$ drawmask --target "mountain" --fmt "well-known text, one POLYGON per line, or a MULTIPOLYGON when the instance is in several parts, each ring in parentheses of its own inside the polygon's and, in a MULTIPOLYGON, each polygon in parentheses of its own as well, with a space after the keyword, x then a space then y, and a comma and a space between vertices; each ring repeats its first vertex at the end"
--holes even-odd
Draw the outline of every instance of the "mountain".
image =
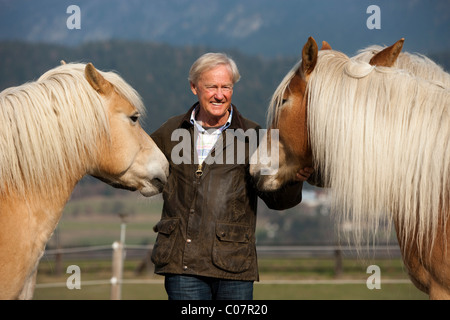
MULTIPOLYGON (((33 43, 13 41, 0 41, 0 90, 35 80, 46 71, 59 65, 61 60, 68 62, 91 62, 99 69, 104 71, 115 70, 140 93, 147 108, 147 115, 144 119, 144 129, 151 133, 170 117, 184 112, 196 101, 196 97, 191 93, 187 78, 190 66, 200 55, 213 49, 208 47, 198 46, 177 47, 170 45, 136 41, 112 40, 106 41, 90 42, 76 46, 64 46, 46 43, 33 43)), ((241 79, 234 88, 233 102, 244 116, 248 117, 265 127, 266 111, 272 94, 285 75, 297 61, 298 57, 288 57, 266 58, 247 54, 231 49, 224 51, 236 61, 241 74, 241 79)), ((428 56, 450 71, 450 51, 428 56)))
MULTIPOLYGON (((117 40, 86 43, 78 46, 67 46, 11 41, 0 41, 0 91, 8 87, 17 86, 26 82, 35 80, 46 71, 59 65, 61 60, 68 62, 91 62, 99 69, 104 71, 115 70, 132 86, 139 92, 143 99, 147 109, 147 115, 144 119, 144 128, 149 133, 155 130, 170 117, 186 112, 189 107, 198 100, 191 92, 187 78, 190 66, 202 54, 212 50, 207 47, 176 47, 169 45, 144 42, 117 40)), ((235 50, 223 50, 235 60, 238 65, 241 75, 241 80, 235 86, 233 97, 233 102, 244 116, 248 117, 264 126, 266 113, 270 98, 281 80, 288 71, 296 62, 296 58, 274 58, 270 59, 244 54, 235 50)))
POLYGON ((269 57, 298 55, 308 36, 313 36, 318 41, 327 40, 334 48, 352 55, 359 49, 371 44, 390 44, 405 36, 405 50, 426 54, 449 50, 450 4, 449 0, 424 0, 402 1, 372 0, 324 0, 318 1, 296 0, 226 0, 94 0, 42 0, 38 1, 20 0, 0 0, 0 40, 21 40, 74 46, 89 41, 117 39, 158 42, 179 46, 207 46, 219 49, 235 48, 245 53, 269 57), (68 6, 76 4, 80 10, 80 29, 68 29, 67 23, 74 11, 67 12, 68 6), (370 5, 378 5, 380 29, 369 29, 366 21, 372 17, 373 11, 368 10, 370 5))

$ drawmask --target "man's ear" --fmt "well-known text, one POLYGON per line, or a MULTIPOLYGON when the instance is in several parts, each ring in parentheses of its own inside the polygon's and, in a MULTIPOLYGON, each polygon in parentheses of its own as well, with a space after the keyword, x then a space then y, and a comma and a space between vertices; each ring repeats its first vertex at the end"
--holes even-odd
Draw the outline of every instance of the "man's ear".
POLYGON ((192 91, 194 95, 197 95, 198 94, 197 90, 197 86, 192 82, 190 82, 190 86, 191 90, 192 91))

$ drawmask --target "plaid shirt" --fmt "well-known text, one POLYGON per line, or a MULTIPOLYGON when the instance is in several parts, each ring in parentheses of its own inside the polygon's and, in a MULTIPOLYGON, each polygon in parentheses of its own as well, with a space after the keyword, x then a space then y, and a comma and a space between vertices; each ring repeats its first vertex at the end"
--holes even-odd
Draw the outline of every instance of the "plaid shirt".
POLYGON ((197 122, 195 118, 195 114, 197 113, 199 106, 198 106, 192 111, 190 121, 195 127, 198 133, 196 141, 196 147, 198 158, 198 163, 201 165, 213 148, 218 139, 221 135, 223 131, 229 127, 232 121, 233 107, 230 108, 230 114, 226 124, 218 128, 214 128, 206 129, 197 122))

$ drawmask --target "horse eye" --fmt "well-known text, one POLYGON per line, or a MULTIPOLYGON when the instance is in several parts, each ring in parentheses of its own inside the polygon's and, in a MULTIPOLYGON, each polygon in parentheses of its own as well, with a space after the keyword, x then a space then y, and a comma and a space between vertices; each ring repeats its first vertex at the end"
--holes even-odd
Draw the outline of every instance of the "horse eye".
POLYGON ((131 116, 130 115, 130 120, 134 123, 136 123, 139 119, 140 114, 139 116, 139 114, 135 114, 131 116))
POLYGON ((285 104, 287 101, 287 99, 282 99, 282 104, 285 104))

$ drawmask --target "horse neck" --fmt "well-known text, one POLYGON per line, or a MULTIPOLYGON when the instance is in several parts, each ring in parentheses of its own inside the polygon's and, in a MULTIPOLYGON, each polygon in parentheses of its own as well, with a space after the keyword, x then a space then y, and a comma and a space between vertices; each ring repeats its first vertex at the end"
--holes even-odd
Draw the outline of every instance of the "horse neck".
POLYGON ((23 221, 30 224, 30 226, 35 225, 29 230, 39 230, 39 234, 44 235, 47 239, 52 233, 61 217, 63 209, 69 198, 78 180, 63 181, 59 186, 48 186, 48 188, 42 188, 39 190, 28 190, 23 194, 16 192, 5 192, 0 201, 0 217, 10 216, 13 219, 27 218, 23 221))
MULTIPOLYGON (((15 266, 17 272, 17 276, 26 274, 35 268, 38 260, 42 255, 45 249, 45 246, 53 233, 61 217, 64 206, 71 194, 66 191, 47 189, 41 192, 28 191, 25 197, 15 193, 8 195, 3 194, 0 200, 0 261, 11 261, 15 266)), ((3 276, 0 276, 0 284, 5 280, 3 276)), ((6 269, 11 268, 11 263, 5 266, 6 269)), ((2 270, 7 273, 9 270, 2 270)))

